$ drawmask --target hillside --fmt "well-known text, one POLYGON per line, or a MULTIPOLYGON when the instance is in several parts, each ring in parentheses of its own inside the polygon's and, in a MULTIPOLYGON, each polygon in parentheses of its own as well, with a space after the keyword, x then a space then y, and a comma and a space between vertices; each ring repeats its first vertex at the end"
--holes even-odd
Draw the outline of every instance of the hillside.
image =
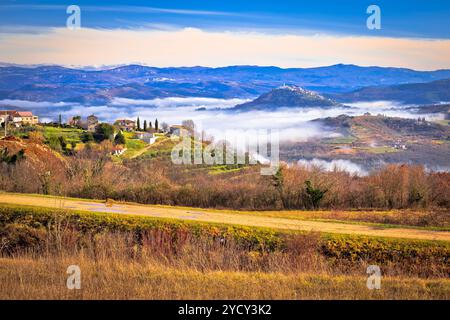
POLYGON ((14 137, 0 138, 0 151, 5 152, 7 155, 12 156, 17 154, 23 150, 27 165, 36 170, 42 170, 46 168, 49 168, 55 171, 64 167, 65 161, 63 157, 48 146, 44 144, 33 142, 29 140, 24 140, 14 137))
POLYGON ((419 121, 416 119, 410 119, 390 117, 366 115, 362 116, 347 116, 343 115, 338 117, 330 117, 322 119, 317 119, 313 121, 319 123, 335 131, 341 131, 347 127, 349 133, 358 133, 361 135, 363 130, 366 135, 373 137, 375 135, 381 137, 387 141, 391 141, 397 138, 407 136, 425 139, 429 138, 440 139, 445 139, 450 138, 450 128, 433 122, 425 121, 419 121))
POLYGON ((443 115, 445 119, 450 120, 450 104, 446 103, 448 104, 442 104, 424 105, 416 107, 410 107, 411 110, 413 110, 419 114, 441 114, 443 115))
POLYGON ((388 163, 404 163, 424 165, 434 169, 448 168, 448 159, 450 155, 450 126, 433 122, 391 117, 366 115, 362 116, 353 116, 343 115, 339 116, 313 120, 312 122, 327 132, 337 135, 333 138, 312 139, 305 142, 298 142, 282 143, 280 150, 280 156, 283 160, 292 162, 301 159, 321 159, 329 161, 338 159, 347 160, 360 165, 364 169, 369 170, 380 167, 388 163))
POLYGON ((235 106, 232 110, 240 111, 263 110, 272 110, 285 107, 296 108, 301 108, 316 107, 321 108, 337 106, 340 105, 330 99, 324 97, 317 93, 300 87, 294 86, 283 85, 264 94, 252 101, 235 106))
POLYGON ((348 93, 344 93, 329 95, 338 101, 345 102, 370 101, 375 101, 388 100, 397 101, 406 104, 428 104, 446 102, 450 101, 450 79, 446 79, 425 83, 421 83, 405 84, 389 86, 381 86, 364 88, 348 93))
MULTIPOLYGON (((98 201, 0 193, 1 234, 3 255, 0 260, 0 280, 5 290, 0 291, 1 299, 105 299, 184 299, 309 299, 313 298, 368 299, 396 299, 409 298, 448 299, 447 259, 449 252, 449 232, 442 229, 411 227, 405 228, 385 224, 341 223, 332 220, 318 221, 303 219, 303 215, 328 213, 324 212, 234 212, 115 203, 110 207, 98 201), (367 230, 371 235, 325 233, 289 230, 283 230, 283 220, 290 224, 322 226, 339 232, 343 230, 367 230), (366 266, 375 263, 383 266, 382 291, 367 290, 365 274, 366 266), (67 289, 65 271, 75 261, 81 265, 83 284, 81 294, 67 289), (249 218, 264 224, 276 221, 275 228, 242 225, 249 218), (20 203, 31 201, 35 205, 7 204, 13 197, 20 203), (142 211, 140 216, 135 212, 119 212, 124 209, 142 211), (95 211, 80 211, 73 208, 87 208, 95 211), (267 217, 271 214, 280 215, 277 219, 267 217), (53 232, 53 225, 64 225, 53 232), (224 218, 234 219, 218 224, 224 218), (376 236, 385 233, 387 237, 376 236)), ((356 217, 371 214, 378 217, 420 215, 420 212, 352 212, 336 212, 356 217)))

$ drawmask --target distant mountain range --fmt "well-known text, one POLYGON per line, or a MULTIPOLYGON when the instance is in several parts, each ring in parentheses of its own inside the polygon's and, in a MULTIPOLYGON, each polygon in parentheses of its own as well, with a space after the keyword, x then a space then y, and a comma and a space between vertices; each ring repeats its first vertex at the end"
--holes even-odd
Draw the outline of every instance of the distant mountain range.
MULTIPOLYGON (((396 99, 394 92, 402 89, 385 90, 386 86, 428 82, 450 78, 450 70, 418 71, 401 68, 367 67, 339 64, 331 66, 314 68, 292 68, 284 69, 276 67, 244 66, 234 66, 218 68, 198 67, 185 67, 159 68, 136 65, 130 65, 107 69, 74 69, 57 66, 40 66, 36 67, 11 65, 0 66, 0 99, 14 99, 36 101, 63 102, 76 102, 86 104, 106 104, 116 97, 135 99, 148 99, 172 97, 253 98, 287 83, 325 94, 330 94, 330 98, 340 101, 362 99, 367 93, 368 99, 387 100, 391 96, 396 99), (377 92, 377 86, 384 86, 377 92), (385 97, 384 92, 392 94, 385 97)), ((430 98, 422 99, 420 103, 437 102, 432 100, 446 96, 434 94, 430 98)), ((403 100, 410 102, 416 98, 412 97, 403 100)), ((437 83, 427 88, 431 90, 437 83)))
POLYGON ((392 100, 407 104, 430 104, 450 101, 450 79, 446 79, 425 83, 421 83, 405 84, 389 86, 366 87, 355 91, 346 93, 330 94, 329 96, 339 101, 346 102, 369 101, 392 100))
MULTIPOLYGON (((235 106, 232 110, 242 111, 259 110, 271 110, 284 107, 296 108, 313 107, 325 108, 329 107, 344 106, 337 101, 344 103, 363 101, 377 101, 384 100, 397 101, 406 104, 430 104, 450 101, 450 79, 446 79, 425 83, 405 84, 401 85, 389 86, 368 87, 347 93, 327 94, 323 95, 300 87, 284 85, 280 87, 263 94, 252 101, 235 106)), ((435 106, 432 110, 442 109, 435 106)))
POLYGON ((233 110, 241 111, 262 110, 272 110, 285 107, 295 108, 314 107, 319 108, 334 107, 340 104, 317 93, 300 87, 294 86, 283 85, 264 94, 252 101, 235 106, 233 110))

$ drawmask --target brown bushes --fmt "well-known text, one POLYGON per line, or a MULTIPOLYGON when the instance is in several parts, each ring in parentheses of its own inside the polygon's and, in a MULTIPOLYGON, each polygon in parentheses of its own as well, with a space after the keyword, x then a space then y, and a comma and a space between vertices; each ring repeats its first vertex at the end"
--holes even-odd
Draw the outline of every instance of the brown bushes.
POLYGON ((38 166, 26 159, 12 165, 0 163, 0 189, 5 191, 52 194, 78 197, 102 199, 106 198, 152 204, 159 204, 255 210, 312 209, 313 205, 306 189, 305 182, 310 180, 312 186, 319 190, 327 190, 323 198, 317 203, 317 208, 334 209, 350 209, 373 208, 381 209, 410 208, 450 207, 450 173, 427 172, 423 166, 401 165, 388 165, 363 177, 356 176, 340 171, 327 172, 316 168, 307 168, 295 165, 289 167, 285 166, 280 171, 282 184, 277 183, 274 176, 260 176, 258 165, 239 170, 217 174, 210 174, 207 166, 177 166, 162 159, 130 160, 119 163, 111 162, 108 146, 104 145, 86 148, 70 157, 64 157, 65 161, 52 161, 48 163, 44 161, 38 166))
POLYGON ((186 230, 171 231, 157 228, 153 229, 128 231, 80 231, 63 219, 57 219, 45 227, 34 228, 21 224, 8 224, 0 229, 0 257, 11 257, 25 255, 31 258, 46 257, 60 257, 81 256, 94 261, 151 263, 180 270, 250 272, 311 273, 338 275, 349 275, 360 272, 367 265, 375 263, 383 267, 383 274, 390 276, 438 277, 444 278, 448 276, 449 269, 447 264, 448 248, 436 246, 426 246, 405 242, 389 242, 373 239, 342 239, 336 238, 324 241, 320 234, 313 233, 285 235, 283 246, 271 249, 261 248, 257 249, 230 238, 225 239, 206 234, 198 235, 186 230))

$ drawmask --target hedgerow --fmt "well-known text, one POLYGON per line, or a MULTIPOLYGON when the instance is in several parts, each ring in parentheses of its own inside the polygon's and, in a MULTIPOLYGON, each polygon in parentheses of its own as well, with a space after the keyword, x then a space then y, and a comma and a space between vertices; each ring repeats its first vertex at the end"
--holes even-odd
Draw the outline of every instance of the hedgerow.
MULTIPOLYGON (((8 228, 14 226, 29 233, 34 230, 30 245, 36 243, 36 237, 42 233, 36 231, 47 229, 57 221, 63 220, 67 225, 83 234, 94 234, 112 232, 131 232, 137 235, 153 230, 157 230, 169 235, 170 241, 176 244, 182 234, 188 234, 195 237, 223 241, 232 240, 241 246, 251 250, 267 251, 286 250, 286 243, 291 237, 301 232, 295 232, 265 228, 192 221, 185 221, 177 219, 153 217, 146 217, 118 214, 41 208, 30 206, 7 205, 1 204, 0 209, 0 236, 7 234, 8 228)), ((335 234, 321 234, 318 249, 322 254, 331 259, 353 261, 361 260, 382 263, 403 261, 411 263, 419 263, 432 260, 436 262, 447 264, 450 256, 450 243, 443 241, 432 241, 335 234)), ((26 241, 21 241, 22 245, 27 246, 26 241)))

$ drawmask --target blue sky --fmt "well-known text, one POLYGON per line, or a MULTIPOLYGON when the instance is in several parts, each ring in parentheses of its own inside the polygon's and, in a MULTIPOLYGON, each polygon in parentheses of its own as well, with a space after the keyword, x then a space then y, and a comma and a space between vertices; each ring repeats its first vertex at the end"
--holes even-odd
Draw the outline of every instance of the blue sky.
MULTIPOLYGON (((295 0, 275 1, 262 0, 258 1, 250 0, 245 1, 227 0, 218 1, 186 0, 126 1, 122 0, 94 1, 80 0, 69 2, 81 6, 83 27, 92 28, 174 28, 193 27, 205 30, 251 30, 269 32, 324 33, 377 36, 433 38, 450 39, 450 1, 446 0, 394 0, 387 1, 345 0, 328 0, 316 1, 295 0), (365 25, 367 15, 365 11, 369 4, 378 4, 382 11, 382 30, 369 31, 365 25)), ((65 9, 69 3, 66 1, 38 1, 2 0, 0 6, 0 28, 14 30, 13 26, 22 28, 26 26, 57 27, 65 25, 66 18, 65 9)))
POLYGON ((76 66, 98 66, 135 63, 156 66, 219 66, 248 64, 255 65, 272 65, 284 67, 310 67, 342 63, 364 65, 393 66, 424 70, 450 68, 450 0, 324 0, 320 1, 290 0, 246 0, 176 0, 130 1, 120 0, 98 1, 77 0, 65 1, 0 0, 0 62, 27 64, 56 64, 76 66), (66 26, 67 15, 66 10, 69 4, 77 4, 81 9, 81 30, 69 30, 66 26), (366 10, 371 3, 381 7, 381 30, 369 30, 366 26, 367 15, 366 10))

